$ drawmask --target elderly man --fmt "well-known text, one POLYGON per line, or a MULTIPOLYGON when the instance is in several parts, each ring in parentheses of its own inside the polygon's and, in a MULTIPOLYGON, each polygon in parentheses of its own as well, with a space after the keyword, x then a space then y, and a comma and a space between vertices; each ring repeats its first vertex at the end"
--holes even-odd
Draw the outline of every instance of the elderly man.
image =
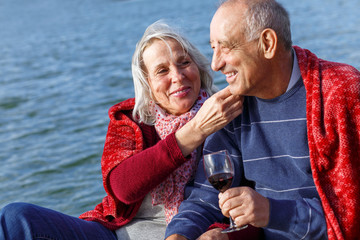
MULTIPOLYGON (((236 170, 232 187, 223 194, 219 194, 207 182, 200 162, 194 183, 186 189, 187 199, 182 203, 179 212, 168 226, 166 235, 167 239, 222 239, 228 239, 235 236, 220 233, 220 228, 206 231, 213 222, 221 222, 224 215, 233 219, 238 226, 249 225, 262 229, 266 239, 354 239, 360 236, 358 225, 360 218, 359 206, 360 202, 360 72, 348 65, 322 60, 309 51, 296 46, 292 46, 289 17, 285 9, 274 0, 228 0, 221 5, 213 17, 210 27, 210 42, 213 49, 212 70, 221 71, 225 76, 232 94, 244 96, 243 113, 223 129, 207 138, 204 148, 204 154, 224 149, 230 151, 236 170), (250 180, 256 185, 247 184, 250 180)), ((241 230, 236 233, 239 239, 246 239, 247 231, 241 230)))

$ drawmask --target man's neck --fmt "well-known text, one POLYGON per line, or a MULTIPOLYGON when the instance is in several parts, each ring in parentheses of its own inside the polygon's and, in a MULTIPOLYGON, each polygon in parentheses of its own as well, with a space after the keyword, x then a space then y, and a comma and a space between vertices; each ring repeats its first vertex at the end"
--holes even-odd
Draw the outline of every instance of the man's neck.
POLYGON ((262 96, 256 96, 264 99, 272 99, 282 95, 286 92, 289 85, 293 67, 293 61, 294 61, 291 49, 290 51, 285 51, 279 52, 277 56, 273 59, 270 67, 271 73, 269 71, 269 77, 264 90, 262 96))

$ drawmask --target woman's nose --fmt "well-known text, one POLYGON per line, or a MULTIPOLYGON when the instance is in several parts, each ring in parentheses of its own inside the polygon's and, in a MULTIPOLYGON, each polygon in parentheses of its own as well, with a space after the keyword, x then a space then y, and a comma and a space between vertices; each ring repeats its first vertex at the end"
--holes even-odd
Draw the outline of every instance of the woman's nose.
POLYGON ((182 70, 180 68, 176 67, 177 68, 174 68, 171 75, 172 77, 172 81, 175 82, 180 81, 182 80, 184 76, 182 70))

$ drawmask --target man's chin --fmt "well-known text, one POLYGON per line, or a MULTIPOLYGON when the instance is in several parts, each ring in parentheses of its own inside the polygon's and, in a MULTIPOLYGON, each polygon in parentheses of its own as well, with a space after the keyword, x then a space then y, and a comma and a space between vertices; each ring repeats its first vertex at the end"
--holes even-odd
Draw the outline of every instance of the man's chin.
POLYGON ((239 96, 243 95, 240 91, 240 89, 235 86, 231 85, 230 84, 229 90, 232 95, 239 95, 239 96))

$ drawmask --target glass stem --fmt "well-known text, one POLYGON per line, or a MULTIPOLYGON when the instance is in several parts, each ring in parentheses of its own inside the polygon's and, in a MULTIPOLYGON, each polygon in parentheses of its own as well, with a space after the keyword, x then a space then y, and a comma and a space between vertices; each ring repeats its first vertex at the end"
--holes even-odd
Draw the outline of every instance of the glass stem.
POLYGON ((229 228, 235 228, 236 226, 231 216, 229 216, 230 225, 229 228))

